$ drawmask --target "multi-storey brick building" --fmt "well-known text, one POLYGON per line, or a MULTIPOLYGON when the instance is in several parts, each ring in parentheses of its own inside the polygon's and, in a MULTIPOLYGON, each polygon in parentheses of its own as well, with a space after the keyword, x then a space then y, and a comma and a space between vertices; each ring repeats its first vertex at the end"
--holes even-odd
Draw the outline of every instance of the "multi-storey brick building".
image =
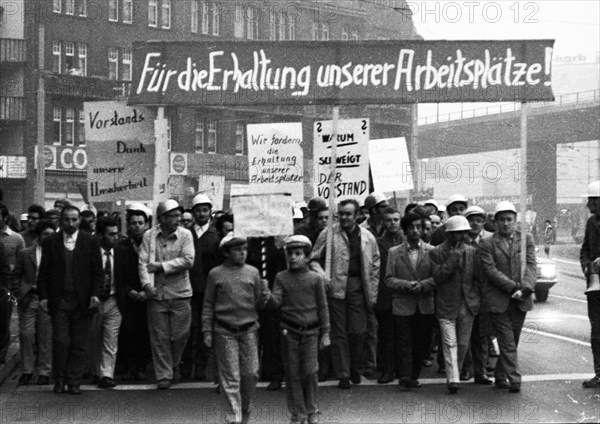
MULTIPOLYGON (((24 155, 27 159, 27 178, 23 180, 0 180, 6 199, 14 210, 24 210, 35 198, 36 179, 35 160, 36 144, 44 145, 45 169, 45 202, 48 207, 56 198, 67 197, 81 205, 84 200, 87 162, 83 107, 85 101, 127 97, 134 67, 131 42, 141 40, 184 41, 263 40, 267 41, 320 40, 415 39, 417 35, 404 0, 380 1, 343 0, 337 1, 212 1, 190 0, 10 0, 0 0, 4 8, 0 32, 2 40, 2 114, 0 118, 0 155, 24 155), (22 51, 16 59, 7 60, 4 51, 15 45, 22 51)), ((205 108, 171 107, 166 111, 170 124, 170 149, 190 154, 190 174, 225 175, 227 188, 231 182, 245 182, 247 178, 245 130, 247 123, 302 121, 305 129, 304 140, 312 141, 312 122, 317 119, 328 119, 331 108, 326 106, 275 106, 271 107, 239 107, 205 108)), ((371 137, 410 136, 412 125, 412 106, 382 106, 361 105, 341 107, 341 118, 371 117, 371 137)), ((312 155, 311 143, 306 143, 305 159, 309 162, 312 155)), ((312 188, 308 183, 305 192, 310 197, 312 188)))

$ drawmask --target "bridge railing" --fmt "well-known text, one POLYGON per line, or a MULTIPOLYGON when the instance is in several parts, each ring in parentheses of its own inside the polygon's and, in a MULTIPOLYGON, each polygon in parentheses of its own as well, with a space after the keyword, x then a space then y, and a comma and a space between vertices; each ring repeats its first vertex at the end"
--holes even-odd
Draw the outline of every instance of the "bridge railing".
MULTIPOLYGON (((462 104, 460 111, 424 117, 419 117, 418 124, 424 125, 450 121, 505 113, 517 111, 521 109, 521 102, 515 102, 513 103, 504 103, 481 108, 464 110, 462 104)), ((574 104, 596 102, 600 102, 600 89, 564 94, 556 97, 555 101, 545 102, 534 102, 528 104, 532 108, 558 106, 569 104, 574 104)))

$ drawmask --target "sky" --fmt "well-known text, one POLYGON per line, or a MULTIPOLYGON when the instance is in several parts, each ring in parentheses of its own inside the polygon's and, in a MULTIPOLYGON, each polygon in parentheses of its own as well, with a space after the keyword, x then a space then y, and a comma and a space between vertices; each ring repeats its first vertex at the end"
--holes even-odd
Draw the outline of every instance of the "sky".
MULTIPOLYGON (((572 60, 593 62, 600 50, 600 0, 548 0, 526 1, 509 0, 489 1, 456 1, 438 0, 414 1, 406 0, 413 13, 413 20, 419 34, 426 40, 445 39, 457 40, 466 39, 555 39, 554 60, 561 62, 572 60)), ((436 115, 437 105, 419 105, 419 117, 436 115)), ((443 104, 440 108, 440 114, 460 109, 457 105, 443 104)), ((481 107, 481 103, 465 106, 465 109, 481 107)))

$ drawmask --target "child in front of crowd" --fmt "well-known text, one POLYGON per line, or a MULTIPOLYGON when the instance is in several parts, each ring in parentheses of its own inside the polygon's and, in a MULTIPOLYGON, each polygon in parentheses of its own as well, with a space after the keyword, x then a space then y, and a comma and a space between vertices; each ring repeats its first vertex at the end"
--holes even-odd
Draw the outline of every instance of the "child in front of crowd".
POLYGON ((202 328, 204 343, 209 347, 214 346, 220 385, 227 401, 229 409, 226 419, 227 423, 246 423, 249 419, 251 403, 258 379, 258 309, 263 309, 271 296, 266 281, 261 279, 257 269, 245 263, 247 256, 247 239, 230 231, 221 241, 219 246, 223 253, 225 260, 223 264, 212 269, 208 275, 202 314, 202 328))
POLYGON ((292 424, 306 423, 313 424, 318 423, 317 391, 318 387, 318 349, 330 345, 329 333, 330 327, 324 282, 321 276, 308 268, 308 260, 312 245, 307 236, 295 235, 287 238, 285 245, 287 270, 279 272, 275 278, 270 306, 281 307, 281 322, 283 363, 286 377, 287 402, 292 424))

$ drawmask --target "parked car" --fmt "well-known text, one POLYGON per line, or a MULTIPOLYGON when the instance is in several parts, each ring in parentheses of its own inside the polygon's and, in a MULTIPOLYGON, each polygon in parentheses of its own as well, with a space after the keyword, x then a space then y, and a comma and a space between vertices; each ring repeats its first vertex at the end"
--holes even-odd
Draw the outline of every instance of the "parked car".
POLYGON ((538 302, 545 302, 548 297, 550 288, 558 282, 557 263, 549 257, 538 254, 537 256, 537 278, 535 286, 535 297, 538 302))

